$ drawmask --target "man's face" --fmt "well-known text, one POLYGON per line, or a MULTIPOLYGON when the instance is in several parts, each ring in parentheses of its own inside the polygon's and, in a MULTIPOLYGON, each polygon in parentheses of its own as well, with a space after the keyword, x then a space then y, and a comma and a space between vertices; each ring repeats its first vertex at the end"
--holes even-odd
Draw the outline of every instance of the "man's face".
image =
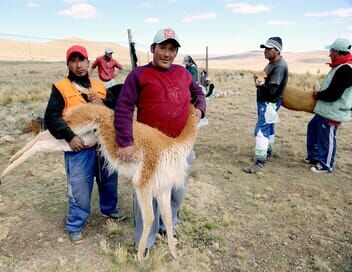
POLYGON ((160 44, 156 44, 151 46, 151 53, 153 53, 153 65, 158 68, 165 69, 169 69, 171 66, 176 56, 177 56, 178 48, 172 41, 167 41, 165 42, 160 44))
POLYGON ((329 54, 329 56, 332 62, 337 61, 335 60, 339 58, 339 56, 340 56, 338 51, 334 49, 330 49, 329 54))
POLYGON ((277 50, 274 48, 265 48, 264 53, 265 58, 269 60, 269 62, 274 61, 278 54, 277 50))
POLYGON ((88 59, 79 54, 72 54, 68 62, 68 69, 77 76, 80 77, 84 76, 88 73, 89 63, 88 59))
POLYGON ((105 57, 108 59, 112 59, 112 54, 114 53, 105 53, 105 57))

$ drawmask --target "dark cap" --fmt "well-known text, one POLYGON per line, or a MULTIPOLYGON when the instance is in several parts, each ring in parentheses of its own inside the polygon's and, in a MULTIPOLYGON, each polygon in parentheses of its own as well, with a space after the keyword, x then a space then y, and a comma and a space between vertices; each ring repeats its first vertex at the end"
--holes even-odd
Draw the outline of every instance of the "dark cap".
POLYGON ((282 39, 279 37, 270 37, 265 43, 260 45, 260 48, 270 48, 268 49, 274 48, 280 52, 282 51, 282 39))

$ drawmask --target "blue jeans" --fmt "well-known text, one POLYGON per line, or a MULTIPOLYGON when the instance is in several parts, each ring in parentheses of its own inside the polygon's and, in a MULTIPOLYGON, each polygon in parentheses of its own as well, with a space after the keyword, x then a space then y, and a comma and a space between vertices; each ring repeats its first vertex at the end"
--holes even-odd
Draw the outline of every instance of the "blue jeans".
POLYGON ((66 224, 66 232, 76 232, 82 230, 90 213, 90 207, 92 188, 93 190, 94 177, 96 177, 100 199, 100 209, 102 213, 107 214, 117 211, 118 197, 118 177, 116 172, 109 174, 108 169, 104 166, 105 162, 104 158, 100 157, 95 147, 84 149, 78 152, 65 152, 64 156, 68 187, 68 212, 66 224))
POLYGON ((331 125, 329 124, 328 120, 318 115, 315 115, 308 124, 307 131, 307 157, 310 161, 322 164, 323 168, 331 172, 333 171, 334 160, 336 152, 336 138, 337 126, 331 125))
MULTIPOLYGON (((257 101, 257 111, 258 119, 255 128, 254 135, 256 139, 255 158, 256 162, 261 164, 265 164, 268 152, 272 152, 272 146, 274 142, 275 130, 275 124, 271 123, 271 124, 266 123, 265 117, 265 113, 267 108, 267 102, 263 102, 257 101)), ((276 102, 276 111, 278 111, 282 103, 281 99, 280 101, 276 102)))
MULTIPOLYGON (((177 188, 173 188, 171 193, 171 197, 172 221, 174 233, 176 230, 176 225, 178 221, 178 216, 179 210, 184 199, 188 186, 187 182, 188 176, 186 176, 184 182, 184 186, 177 188)), ((151 228, 148 238, 147 245, 148 248, 151 248, 154 244, 157 235, 160 230, 164 231, 165 227, 161 218, 160 212, 158 208, 157 203, 155 199, 153 199, 153 203, 154 221, 151 228)), ((143 222, 142 217, 137 199, 134 192, 133 198, 133 202, 135 222, 135 242, 137 248, 143 231, 143 222)), ((195 157, 194 151, 192 150, 187 159, 188 164, 190 167, 195 157)))

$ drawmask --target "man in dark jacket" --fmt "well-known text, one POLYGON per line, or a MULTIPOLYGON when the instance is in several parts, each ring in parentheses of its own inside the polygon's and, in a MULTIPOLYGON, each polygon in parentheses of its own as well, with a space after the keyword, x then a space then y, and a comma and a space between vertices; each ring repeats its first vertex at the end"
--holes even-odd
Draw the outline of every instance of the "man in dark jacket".
POLYGON ((260 86, 257 86, 257 104, 258 120, 256 125, 254 134, 256 139, 255 154, 255 162, 254 164, 243 169, 244 173, 255 173, 263 171, 268 156, 272 156, 272 148, 274 141, 275 134, 274 133, 275 123, 278 122, 278 111, 282 103, 283 92, 288 80, 288 68, 285 61, 281 55, 282 47, 282 41, 280 37, 272 37, 267 40, 265 44, 261 44, 260 48, 264 48, 264 56, 269 62, 264 70, 266 71, 267 77, 264 84, 260 86))
POLYGON ((105 167, 104 160, 97 151, 95 146, 86 146, 83 140, 72 131, 62 117, 65 111, 73 107, 87 103, 101 104, 105 103, 110 104, 106 99, 106 89, 101 81, 90 79, 88 75, 88 70, 89 64, 87 51, 83 46, 75 45, 68 49, 66 55, 67 65, 69 72, 67 77, 53 85, 45 114, 45 123, 52 135, 58 139, 65 139, 69 144, 72 150, 71 152, 65 152, 64 157, 68 188, 68 211, 66 225, 66 231, 68 232, 70 240, 74 243, 78 243, 82 242, 82 230, 90 213, 90 202, 94 178, 95 176, 98 185, 100 198, 100 209, 102 214, 109 217, 120 220, 125 218, 124 214, 117 208, 118 200, 117 185, 117 173, 109 173, 108 169, 105 167), (88 89, 92 90, 92 94, 83 92, 88 89))

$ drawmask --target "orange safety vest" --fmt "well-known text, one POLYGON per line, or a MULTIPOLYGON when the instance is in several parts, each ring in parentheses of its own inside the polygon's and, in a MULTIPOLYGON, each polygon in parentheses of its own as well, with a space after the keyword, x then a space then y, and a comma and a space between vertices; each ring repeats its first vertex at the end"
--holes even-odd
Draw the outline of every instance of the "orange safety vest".
MULTIPOLYGON (((64 100, 65 104, 64 111, 63 109, 63 114, 70 108, 83 104, 87 103, 85 99, 83 97, 81 92, 75 88, 71 81, 67 78, 64 79, 54 84, 55 86, 61 94, 64 100)), ((106 95, 106 90, 104 85, 101 81, 90 79, 91 86, 90 90, 92 90, 92 92, 97 94, 101 99, 105 99, 106 95)))

